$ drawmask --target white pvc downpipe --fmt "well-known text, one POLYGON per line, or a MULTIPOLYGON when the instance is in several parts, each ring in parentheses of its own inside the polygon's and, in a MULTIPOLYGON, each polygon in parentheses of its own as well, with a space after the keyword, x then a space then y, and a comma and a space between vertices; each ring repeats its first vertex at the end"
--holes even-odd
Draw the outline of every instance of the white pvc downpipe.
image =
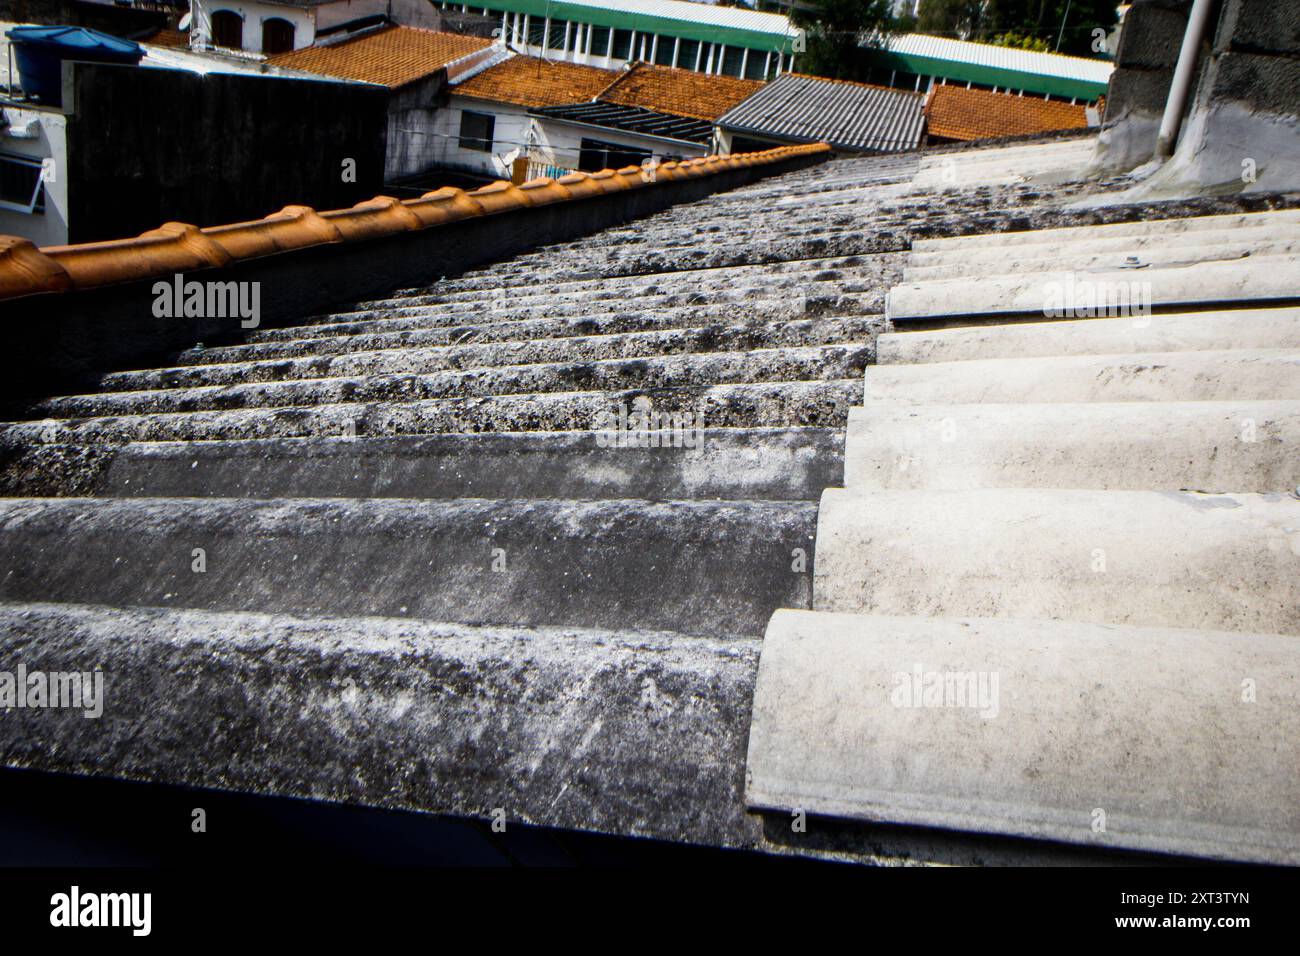
POLYGON ((1155 153, 1157 158, 1165 159, 1172 155, 1176 144, 1186 103, 1196 69, 1199 51, 1214 0, 1194 0, 1183 39, 1164 113, 1160 125, 1155 153))

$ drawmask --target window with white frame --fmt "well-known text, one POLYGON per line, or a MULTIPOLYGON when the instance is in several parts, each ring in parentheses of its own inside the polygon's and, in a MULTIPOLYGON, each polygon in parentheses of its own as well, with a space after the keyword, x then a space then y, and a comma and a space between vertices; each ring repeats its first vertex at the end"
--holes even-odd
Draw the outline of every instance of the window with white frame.
POLYGON ((28 214, 44 214, 43 164, 41 160, 0 153, 0 208, 28 214))

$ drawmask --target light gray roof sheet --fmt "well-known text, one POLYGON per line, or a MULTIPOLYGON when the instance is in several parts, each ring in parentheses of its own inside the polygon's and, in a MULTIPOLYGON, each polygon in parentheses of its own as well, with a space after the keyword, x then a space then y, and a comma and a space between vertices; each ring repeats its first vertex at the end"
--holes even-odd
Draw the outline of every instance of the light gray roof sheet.
POLYGON ((889 88, 790 74, 786 74, 768 84, 723 116, 717 124, 726 129, 800 141, 829 143, 833 146, 864 151, 892 152, 914 148, 920 143, 924 125, 924 95, 889 88))

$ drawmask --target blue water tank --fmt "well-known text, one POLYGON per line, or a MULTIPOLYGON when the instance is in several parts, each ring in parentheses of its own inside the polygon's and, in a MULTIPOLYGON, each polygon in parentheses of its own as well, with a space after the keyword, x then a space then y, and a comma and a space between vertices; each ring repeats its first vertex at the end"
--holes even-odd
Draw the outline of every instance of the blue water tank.
POLYGON ((87 28, 72 26, 17 26, 6 33, 12 45, 24 93, 47 105, 60 106, 62 102, 62 61, 69 60, 136 65, 145 53, 138 44, 87 28))

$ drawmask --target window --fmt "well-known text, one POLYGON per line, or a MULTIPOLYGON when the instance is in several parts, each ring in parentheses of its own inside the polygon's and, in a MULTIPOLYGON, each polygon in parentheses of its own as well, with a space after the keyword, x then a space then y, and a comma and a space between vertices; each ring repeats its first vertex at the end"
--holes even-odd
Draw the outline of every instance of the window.
MULTIPOLYGON (((699 41, 690 39, 681 38, 677 65, 682 68, 689 69, 696 69, 696 60, 699 49, 699 41)), ((700 62, 700 69, 703 69, 703 62, 700 62)))
POLYGON ((632 36, 633 30, 614 30, 613 41, 613 50, 612 57, 619 59, 631 59, 632 36))
POLYGON ((744 48, 726 46, 721 68, 718 72, 726 75, 739 77, 741 73, 741 66, 744 55, 744 48))
POLYGON ((590 26, 591 36, 590 51, 593 56, 603 56, 608 55, 611 31, 609 27, 590 26))
POLYGON ((264 21, 262 25, 262 52, 269 55, 293 51, 294 46, 295 34, 295 28, 293 24, 283 18, 271 18, 264 21))
POLYGON ((488 152, 492 152, 495 119, 493 115, 474 112, 466 110, 461 115, 459 138, 459 146, 464 149, 488 152))
POLYGON ((593 172, 608 169, 618 169, 631 165, 640 165, 652 156, 652 151, 609 143, 584 137, 581 142, 581 149, 579 159, 579 170, 593 172))
POLYGON ((672 66, 675 42, 677 42, 675 37, 660 35, 658 38, 654 61, 657 65, 672 66))
POLYGON ((0 154, 0 208, 31 214, 44 212, 44 195, 41 160, 0 154))
POLYGON ((243 49, 242 31, 243 27, 243 21, 239 14, 226 10, 216 10, 211 17, 211 41, 213 45, 233 49, 243 49))
POLYGON ((536 17, 531 17, 529 20, 527 41, 528 45, 536 46, 540 47, 545 45, 546 37, 546 22, 544 18, 536 17))
POLYGON ((765 78, 764 69, 768 55, 765 51, 750 49, 748 55, 748 60, 745 66, 744 76, 749 79, 753 79, 760 80, 765 78))
POLYGON ((550 28, 547 42, 547 46, 551 49, 561 50, 565 48, 566 32, 568 21, 554 19, 550 21, 550 28))

